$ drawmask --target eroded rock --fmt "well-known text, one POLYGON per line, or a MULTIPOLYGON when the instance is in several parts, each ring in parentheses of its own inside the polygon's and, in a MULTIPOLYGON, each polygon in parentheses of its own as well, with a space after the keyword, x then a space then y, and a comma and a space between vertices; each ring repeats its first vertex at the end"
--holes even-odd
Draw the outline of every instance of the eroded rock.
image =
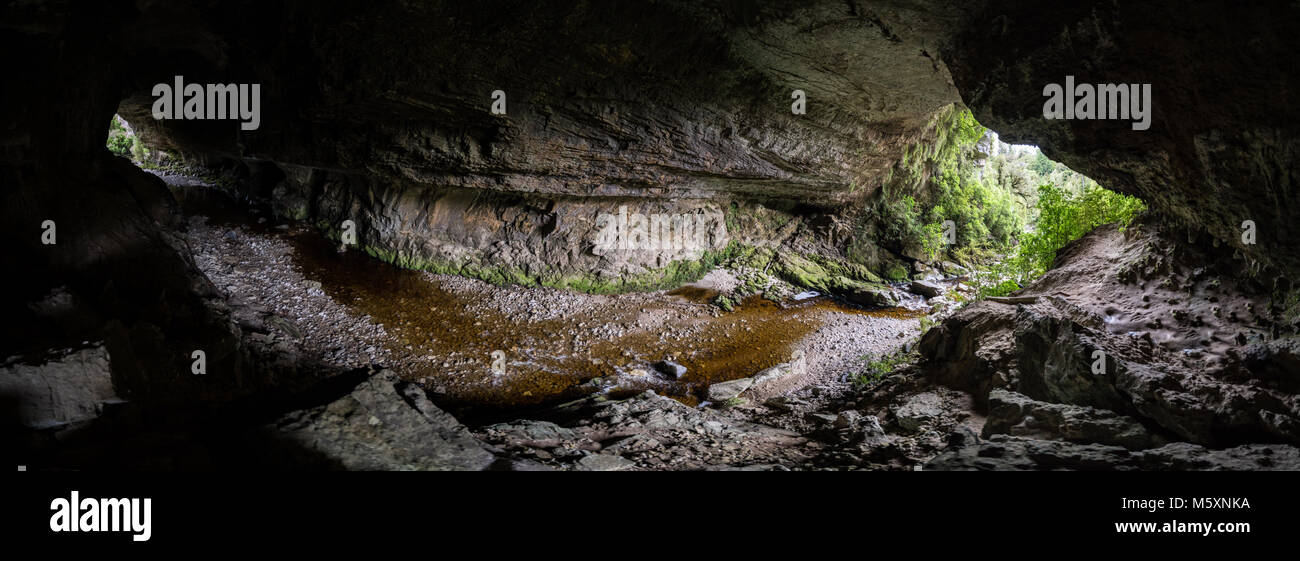
MULTIPOLYGON (((1244 344, 1235 339, 1252 340, 1266 336, 1255 322, 1209 313, 1215 306, 1245 311, 1264 307, 1261 295, 1252 295, 1245 283, 1233 287, 1232 264, 1216 265, 1219 261, 1150 233, 1132 237, 1105 226, 1062 249, 1054 269, 1022 291, 1027 294, 1012 302, 983 301, 963 309, 924 336, 919 346, 923 356, 922 367, 934 382, 971 392, 981 405, 987 405, 994 390, 1001 387, 1040 402, 1074 405, 1106 410, 1159 428, 1174 437, 1209 446, 1227 446, 1280 439, 1300 443, 1300 402, 1287 386, 1287 377, 1271 378, 1260 374, 1286 368, 1288 352, 1259 353, 1256 360, 1242 360, 1244 344)), ((1108 438, 1096 432, 1087 438, 1139 447, 1143 438, 1131 422, 1102 423, 1117 433, 1108 438)), ((1040 409, 1044 416, 1064 414, 1064 409, 1040 409)))
POLYGON ((982 433, 985 438, 998 434, 1119 446, 1133 450, 1155 447, 1164 443, 1165 439, 1154 435, 1144 426, 1133 418, 1117 414, 1112 411, 1090 407, 1035 401, 1021 394, 995 388, 989 395, 988 416, 982 433))
POLYGON ((916 431, 940 418, 945 412, 943 399, 935 393, 925 392, 910 397, 893 411, 895 417, 900 427, 908 431, 916 431))
POLYGON ((743 378, 709 385, 707 396, 710 401, 721 402, 738 397, 745 391, 755 384, 753 378, 743 378))
POLYGON ((1003 435, 996 435, 981 443, 951 448, 924 465, 927 470, 1234 470, 1281 470, 1292 471, 1300 469, 1300 449, 1286 445, 1251 444, 1220 450, 1209 449, 1190 443, 1174 443, 1158 448, 1135 451, 1116 446, 1071 443, 1057 440, 1044 440, 1003 435))
POLYGON ((495 461, 495 457, 468 430, 449 414, 434 406, 418 386, 403 382, 392 371, 382 371, 365 378, 348 393, 326 404, 285 414, 263 430, 273 437, 301 448, 300 457, 290 459, 291 464, 306 461, 308 467, 333 467, 350 470, 484 470, 495 461))
POLYGON ((56 351, 36 364, 27 364, 16 358, 0 367, 0 398, 21 424, 29 428, 43 429, 93 420, 101 414, 106 403, 120 401, 114 390, 110 360, 107 350, 101 345, 78 349, 56 351))

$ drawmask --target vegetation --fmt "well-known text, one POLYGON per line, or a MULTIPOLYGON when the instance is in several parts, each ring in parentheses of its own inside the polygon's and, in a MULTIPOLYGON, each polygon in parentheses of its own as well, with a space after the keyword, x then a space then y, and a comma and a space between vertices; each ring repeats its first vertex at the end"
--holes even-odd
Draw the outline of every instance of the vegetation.
POLYGON ((913 353, 907 353, 900 350, 874 359, 868 355, 864 355, 862 358, 870 360, 866 369, 851 378, 853 385, 860 388, 874 385, 890 374, 898 367, 917 358, 913 353))
POLYGON ((980 168, 987 155, 979 148, 988 131, 978 124, 967 109, 955 105, 938 114, 931 124, 925 139, 907 150, 898 172, 885 187, 876 204, 876 211, 884 225, 883 240, 885 244, 902 249, 917 248, 930 261, 938 260, 947 251, 964 257, 987 256, 1011 244, 1018 233, 1023 230, 1027 213, 1024 203, 998 175, 982 174, 980 168), (945 224, 949 220, 955 226, 953 243, 950 248, 945 224), (926 201, 925 205, 909 194, 915 192, 926 201))
MULTIPOLYGON (((699 259, 673 261, 663 268, 639 274, 610 278, 597 277, 593 275, 540 275, 528 272, 516 267, 505 267, 475 263, 457 263, 434 259, 427 259, 402 252, 396 252, 373 246, 364 245, 358 248, 374 258, 408 269, 423 270, 440 274, 453 274, 474 278, 498 285, 545 286, 595 294, 610 294, 649 291, 671 288, 695 281, 720 264, 733 260, 753 249, 736 242, 732 242, 722 250, 705 250, 699 259)), ((330 239, 339 239, 341 233, 334 223, 321 220, 314 224, 330 239)))
POLYGON ((110 122, 109 131, 106 144, 110 152, 119 157, 132 157, 134 152, 145 149, 136 140, 135 136, 127 128, 121 118, 115 115, 110 122))
MULTIPOLYGON (((976 122, 969 111, 955 104, 935 117, 922 140, 905 152, 905 157, 875 203, 883 244, 910 256, 934 261, 948 259, 985 272, 975 275, 980 296, 1006 295, 1043 274, 1051 265, 1061 247, 1103 224, 1118 223, 1124 229, 1146 208, 1140 200, 1108 191, 1090 179, 1052 160, 1034 147, 1005 145, 976 122), (954 239, 947 239, 946 220, 952 222, 954 239)), ((885 271, 892 280, 897 272, 904 271, 885 271)))
POLYGON ((1105 224, 1119 224, 1122 229, 1127 228, 1146 207, 1142 200, 1109 191, 1092 183, 1077 193, 1048 184, 1040 185, 1037 207, 1037 224, 1035 230, 1022 236, 1013 254, 1002 262, 994 265, 987 271, 977 276, 976 281, 980 296, 1003 296, 1021 288, 1025 283, 1044 274, 1055 259, 1057 251, 1070 242, 1105 224))
POLYGON ((714 304, 723 310, 729 312, 734 310, 736 304, 733 299, 725 295, 719 295, 714 300, 714 304))

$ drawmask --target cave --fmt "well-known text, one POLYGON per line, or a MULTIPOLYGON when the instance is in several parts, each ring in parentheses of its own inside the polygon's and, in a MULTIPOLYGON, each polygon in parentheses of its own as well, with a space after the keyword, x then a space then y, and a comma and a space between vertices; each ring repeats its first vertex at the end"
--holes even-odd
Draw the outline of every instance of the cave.
POLYGON ((32 1, 0 7, 0 40, 13 83, 1 93, 8 118, 0 158, 7 279, 0 398, 12 462, 25 471, 390 470, 1300 470, 1300 228, 1300 128, 1289 61, 1300 48, 1300 8, 1284 3, 1082 1, 1048 7, 1038 2, 715 1, 593 2, 32 1))

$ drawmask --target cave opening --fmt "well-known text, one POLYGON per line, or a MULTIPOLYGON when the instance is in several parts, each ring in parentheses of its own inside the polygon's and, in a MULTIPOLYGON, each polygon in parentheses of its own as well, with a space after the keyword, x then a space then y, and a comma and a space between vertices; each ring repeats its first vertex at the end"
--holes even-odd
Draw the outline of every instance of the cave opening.
MULTIPOLYGON (((922 141, 909 148, 875 198, 866 202, 878 227, 864 231, 897 257, 910 261, 907 266, 885 265, 881 275, 893 281, 927 282, 941 278, 960 277, 976 298, 1008 296, 1048 271, 1060 249, 1102 225, 1115 224, 1123 230, 1139 219, 1147 208, 1141 199, 1107 190, 1091 178, 1047 157, 1036 145, 1005 143, 996 132, 981 125, 966 107, 955 105, 935 113, 922 141)), ((958 305, 966 305, 970 300, 957 293, 958 305)))
POLYGON ((106 147, 113 156, 126 158, 138 167, 145 169, 154 168, 164 164, 171 156, 168 152, 159 148, 148 144, 137 129, 124 117, 120 114, 115 113, 109 123, 106 141, 106 147))
MULTIPOLYGON (((390 3, 382 11, 258 8, 259 18, 181 0, 175 10, 148 1, 113 17, 120 34, 74 34, 59 26, 0 30, 33 59, 23 70, 76 62, 67 72, 41 74, 48 99, 14 88, 14 132, 1 149, 14 239, 28 240, 6 262, 42 269, 13 303, 35 352, 0 369, 38 391, 46 378, 98 380, 93 396, 56 384, 77 407, 37 409, 31 425, 75 432, 85 423, 112 425, 124 400, 131 418, 179 418, 175 425, 130 424, 123 439, 186 441, 185 432, 216 438, 194 444, 198 463, 243 444, 216 427, 231 419, 320 445, 321 454, 347 467, 484 467, 505 459, 564 469, 756 466, 904 469, 976 466, 984 435, 1006 439, 1009 458, 1030 446, 1056 459, 1079 457, 1078 445, 1107 447, 1107 463, 1169 467, 1193 446, 1211 449, 1300 440, 1292 377, 1300 303, 1292 278, 1298 236, 1287 236, 1295 153, 1291 103, 1229 90, 1288 91, 1292 78, 1238 70, 1214 50, 1167 31, 1229 21, 1109 6, 1018 14, 1021 5, 933 9, 907 3, 863 15, 841 2, 734 17, 730 3, 696 8, 685 2, 533 12, 517 20, 471 5, 390 3), (1140 129, 1120 120, 1045 118, 1042 86, 1074 75, 1086 83, 1146 83, 1140 129), (250 87, 248 128, 207 109, 161 122, 150 116, 152 86, 183 76, 250 87), (457 454, 406 454, 446 432, 468 435, 457 454), (817 445, 794 452, 775 441, 791 435, 751 425, 777 426, 817 445), (1049 149, 1007 144, 982 124, 1049 149), (370 437, 383 442, 370 457, 351 453, 370 437), (1225 406, 1206 395, 1252 396, 1225 406), (1172 441, 1187 446, 1163 456, 1151 454, 1172 441), (1072 68, 1094 46, 1100 58, 1072 68)), ((1291 38, 1263 28, 1241 60, 1289 60, 1291 38)), ((72 467, 93 452, 39 449, 49 466, 72 467)), ((1250 24, 1268 28, 1273 8, 1252 5, 1250 24)), ((71 7, 34 18, 96 18, 71 7)))

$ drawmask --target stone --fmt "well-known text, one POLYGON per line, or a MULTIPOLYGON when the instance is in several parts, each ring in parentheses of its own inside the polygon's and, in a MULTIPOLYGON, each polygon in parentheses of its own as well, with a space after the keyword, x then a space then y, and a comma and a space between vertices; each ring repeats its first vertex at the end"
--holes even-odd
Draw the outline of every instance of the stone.
POLYGON ((498 433, 502 435, 507 441, 533 447, 549 448, 561 441, 573 438, 575 431, 560 426, 552 422, 535 420, 520 420, 507 423, 496 424, 484 427, 483 431, 498 433))
POLYGON ((114 389, 110 360, 107 350, 101 345, 79 349, 53 351, 39 363, 31 364, 12 359, 0 368, 0 397, 13 404, 17 420, 28 428, 41 429, 93 420, 101 415, 106 404, 120 401, 114 389))
POLYGON ((469 430, 450 415, 435 406, 418 386, 403 382, 392 371, 384 370, 366 376, 349 391, 326 404, 287 413, 262 430, 278 442, 279 462, 288 466, 309 467, 331 466, 348 470, 485 470, 494 463, 495 457, 469 430))
POLYGON ((796 407, 809 405, 806 401, 786 396, 775 396, 765 401, 764 405, 780 411, 787 412, 793 411, 796 407))
POLYGON ((1049 403, 1033 400, 1021 394, 995 388, 989 395, 989 410, 983 433, 985 438, 998 434, 1119 446, 1134 450, 1155 447, 1165 443, 1164 439, 1151 434, 1149 430, 1135 419, 1107 410, 1084 406, 1049 403))
POLYGON ((839 416, 835 414, 820 412, 810 412, 804 415, 806 419, 815 423, 822 423, 832 425, 836 422, 839 416))
POLYGON ((763 384, 777 382, 784 379, 794 373, 794 369, 790 363, 782 363, 763 370, 756 374, 752 378, 754 388, 763 384))
POLYGON ((1010 471, 1041 470, 1157 470, 1161 471, 1178 470, 1266 470, 1295 471, 1300 469, 1300 448, 1279 444, 1253 444, 1218 450, 1208 449, 1198 445, 1182 442, 1151 449, 1132 451, 1121 447, 1096 444, 1081 444, 1055 440, 1042 440, 1004 435, 996 435, 984 441, 951 447, 925 464, 925 470, 987 470, 1010 471))
POLYGON ((939 270, 950 277, 955 277, 967 275, 970 271, 966 268, 950 261, 944 261, 939 264, 939 270))
POLYGON ((738 396, 754 384, 753 378, 742 378, 740 379, 718 383, 710 385, 707 392, 708 400, 715 402, 723 402, 738 396))
POLYGON ((592 454, 582 457, 576 464, 576 469, 583 471, 621 471, 631 469, 636 467, 636 463, 614 454, 592 454))
POLYGON ((945 288, 937 283, 924 280, 913 280, 909 285, 908 290, 914 294, 930 298, 934 298, 942 295, 946 292, 945 288))
POLYGON ((833 428, 841 429, 854 428, 861 422, 863 417, 861 413, 855 410, 846 410, 838 414, 832 424, 833 428))
POLYGON ((876 437, 883 436, 886 434, 877 417, 873 415, 867 415, 862 418, 862 421, 859 425, 859 429, 864 436, 869 437, 876 437))
POLYGON ((662 360, 653 363, 652 367, 657 371, 673 379, 680 379, 687 371, 687 367, 670 360, 662 360))
POLYGON ((915 431, 925 425, 933 422, 942 416, 944 412, 942 398, 937 394, 930 392, 924 392, 910 397, 900 406, 894 408, 894 414, 897 421, 904 430, 915 431))
POLYGON ((900 305, 900 300, 895 291, 887 287, 861 287, 855 289, 850 293, 843 295, 850 301, 860 305, 878 307, 894 307, 900 305))

